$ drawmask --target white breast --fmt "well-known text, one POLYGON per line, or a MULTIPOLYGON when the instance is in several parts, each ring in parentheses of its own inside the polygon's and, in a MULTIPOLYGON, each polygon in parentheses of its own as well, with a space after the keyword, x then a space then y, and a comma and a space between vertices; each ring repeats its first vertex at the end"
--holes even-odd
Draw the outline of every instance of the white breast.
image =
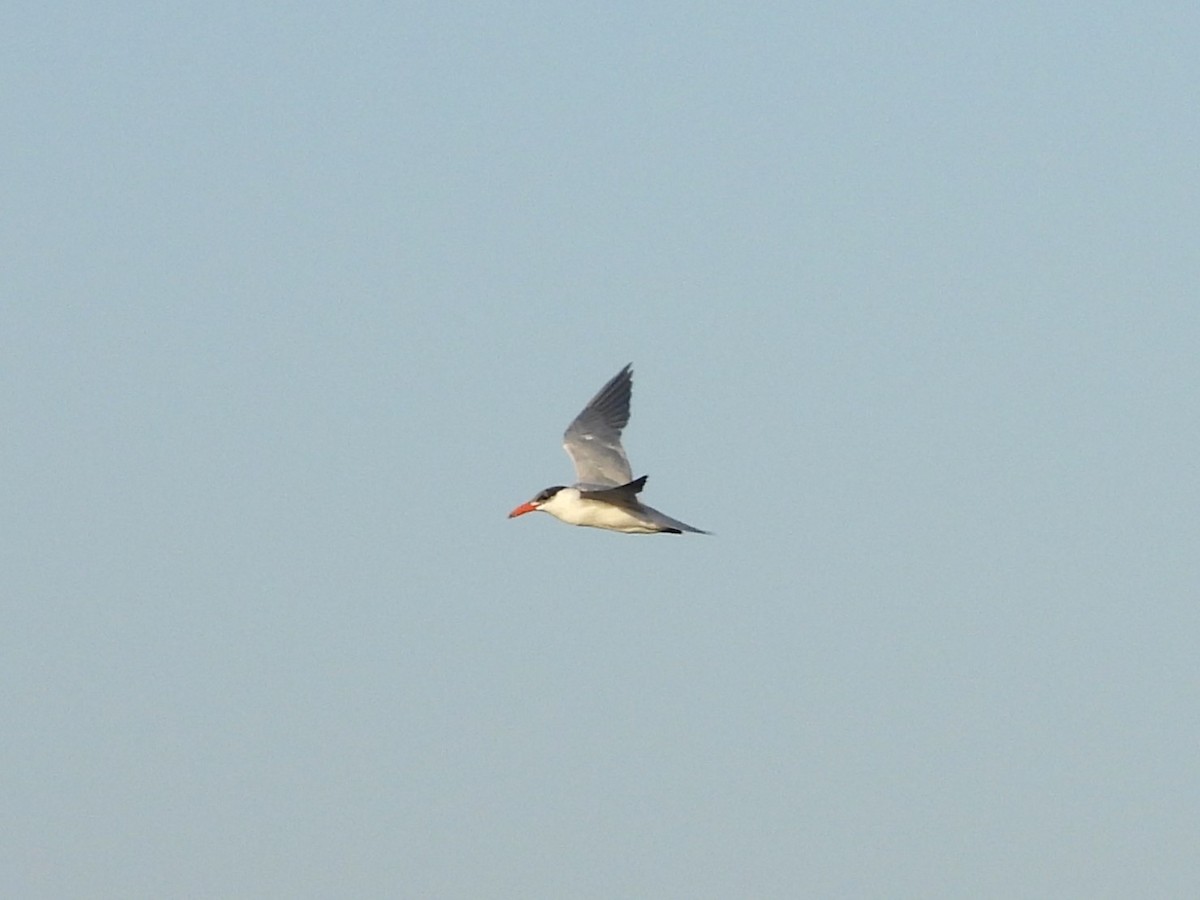
POLYGON ((661 530, 637 515, 636 511, 601 501, 584 499, 576 488, 564 488, 556 493, 551 499, 538 508, 569 524, 606 529, 628 533, 653 533, 661 530))

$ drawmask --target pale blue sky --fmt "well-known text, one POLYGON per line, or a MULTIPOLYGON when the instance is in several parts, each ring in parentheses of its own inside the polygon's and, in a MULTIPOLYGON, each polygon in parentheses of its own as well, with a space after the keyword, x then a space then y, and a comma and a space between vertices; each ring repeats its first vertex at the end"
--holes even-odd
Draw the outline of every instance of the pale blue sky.
POLYGON ((3 198, 0 630, 0 895, 29 898, 294 897, 598 898, 857 897, 1196 897, 1200 891, 1200 413, 1200 14, 1192 4, 823 5, 563 4, 16 4, 0 12, 3 198), (560 431, 593 392, 629 360, 636 371, 627 447, 651 504, 717 535, 628 537, 504 514, 543 487, 570 479, 560 431))

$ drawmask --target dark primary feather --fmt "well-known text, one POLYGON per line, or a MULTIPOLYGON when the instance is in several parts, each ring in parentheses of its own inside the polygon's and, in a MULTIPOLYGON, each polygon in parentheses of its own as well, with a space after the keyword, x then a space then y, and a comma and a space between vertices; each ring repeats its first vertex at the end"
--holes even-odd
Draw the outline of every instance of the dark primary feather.
POLYGON ((632 364, 628 364, 603 387, 597 393, 570 425, 565 436, 569 436, 572 432, 597 435, 612 433, 618 438, 629 420, 632 385, 632 364))
POLYGON ((644 475, 628 483, 613 487, 601 489, 581 490, 581 497, 585 499, 602 501, 621 506, 637 507, 638 502, 635 496, 643 490, 648 476, 644 475))

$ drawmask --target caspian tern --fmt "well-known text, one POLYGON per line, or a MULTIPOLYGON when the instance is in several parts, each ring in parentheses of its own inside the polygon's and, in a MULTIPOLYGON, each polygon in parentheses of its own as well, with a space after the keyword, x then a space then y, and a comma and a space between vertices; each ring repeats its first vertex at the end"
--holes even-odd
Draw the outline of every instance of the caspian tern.
POLYGON ((564 432, 564 447, 574 464, 579 481, 573 486, 551 486, 511 511, 509 519, 534 511, 545 512, 568 524, 593 527, 633 534, 690 532, 708 534, 640 503, 637 497, 644 487, 647 475, 633 480, 630 465, 620 441, 621 433, 629 420, 632 385, 632 364, 626 366, 602 388, 564 432))

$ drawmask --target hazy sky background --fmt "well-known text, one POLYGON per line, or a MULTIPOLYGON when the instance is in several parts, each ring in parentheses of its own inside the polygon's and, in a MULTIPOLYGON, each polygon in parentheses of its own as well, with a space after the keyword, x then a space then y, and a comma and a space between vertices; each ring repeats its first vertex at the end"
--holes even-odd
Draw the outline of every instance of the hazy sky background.
POLYGON ((594 898, 857 897, 1194 897, 1200 895, 1200 296, 1200 13, 1194 4, 367 4, 12 4, 0 14, 3 189, 0 282, 0 523, 0 894, 25 898, 300 897, 594 898), (591 395, 629 360, 636 380, 626 445, 652 505, 717 535, 630 537, 504 514, 543 487, 571 480, 560 432, 591 395))

